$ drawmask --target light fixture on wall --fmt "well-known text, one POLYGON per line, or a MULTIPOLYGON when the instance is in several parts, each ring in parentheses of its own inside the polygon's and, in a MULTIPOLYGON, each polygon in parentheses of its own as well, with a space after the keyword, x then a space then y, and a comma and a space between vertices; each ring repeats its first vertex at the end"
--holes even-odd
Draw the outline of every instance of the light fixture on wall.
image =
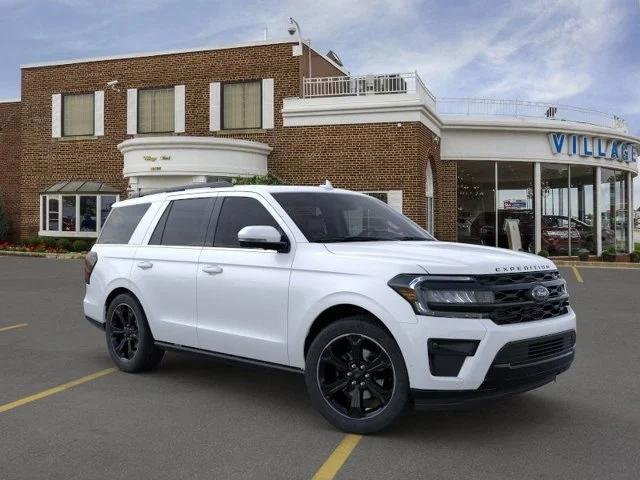
POLYGON ((433 142, 437 145, 439 145, 440 141, 440 137, 436 135, 433 135, 433 142))
POLYGON ((111 89, 111 90, 119 93, 120 91, 120 90, 117 86, 119 82, 118 80, 113 80, 106 83, 107 87, 111 89))

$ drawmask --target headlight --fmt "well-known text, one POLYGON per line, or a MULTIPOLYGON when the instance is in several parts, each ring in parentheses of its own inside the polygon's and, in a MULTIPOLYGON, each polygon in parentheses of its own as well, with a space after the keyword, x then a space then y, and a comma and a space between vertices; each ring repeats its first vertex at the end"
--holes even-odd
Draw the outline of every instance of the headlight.
POLYGON ((483 313, 479 310, 494 303, 495 299, 493 291, 479 288, 472 277, 444 276, 418 275, 401 275, 394 277, 388 285, 392 288, 410 303, 417 314, 424 315, 472 318, 483 318, 483 313), (440 308, 448 310, 443 312, 440 308))

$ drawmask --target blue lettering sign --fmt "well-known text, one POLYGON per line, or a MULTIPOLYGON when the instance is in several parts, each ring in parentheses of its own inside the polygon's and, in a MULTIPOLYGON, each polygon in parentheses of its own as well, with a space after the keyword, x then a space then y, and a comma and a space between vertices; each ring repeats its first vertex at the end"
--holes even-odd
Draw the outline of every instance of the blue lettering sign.
POLYGON ((606 141, 602 138, 597 138, 596 142, 596 146, 594 154, 594 156, 601 157, 605 157, 607 152, 606 149, 606 141))
POLYGON ((562 153, 565 140, 565 134, 557 133, 551 133, 549 136, 551 146, 553 154, 557 154, 562 153))

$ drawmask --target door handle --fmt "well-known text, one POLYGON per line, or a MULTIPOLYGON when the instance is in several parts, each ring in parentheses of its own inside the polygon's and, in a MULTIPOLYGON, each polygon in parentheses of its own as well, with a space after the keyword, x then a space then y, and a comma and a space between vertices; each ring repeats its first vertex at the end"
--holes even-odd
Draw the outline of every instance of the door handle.
POLYGON ((202 271, 210 275, 219 274, 223 272, 223 268, 217 265, 206 265, 202 267, 202 271))
POLYGON ((152 268, 153 264, 150 262, 146 261, 142 261, 137 263, 138 268, 145 270, 148 269, 152 268))

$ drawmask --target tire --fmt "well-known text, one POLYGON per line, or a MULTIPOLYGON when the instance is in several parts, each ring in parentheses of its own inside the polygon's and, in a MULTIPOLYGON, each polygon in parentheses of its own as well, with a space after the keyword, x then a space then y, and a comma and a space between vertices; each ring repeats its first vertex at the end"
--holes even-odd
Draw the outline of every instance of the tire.
POLYGON ((362 434, 374 433, 388 427, 406 410, 410 395, 408 375, 400 348, 389 333, 372 323, 368 317, 359 315, 345 318, 329 325, 319 333, 310 346, 306 358, 305 380, 309 395, 314 406, 331 424, 344 431, 362 434))
POLYGON ((110 303, 107 311, 105 332, 108 351, 113 361, 120 370, 131 373, 147 371, 157 366, 164 356, 164 351, 156 346, 143 310, 135 297, 130 294, 124 293, 116 296, 110 303))

